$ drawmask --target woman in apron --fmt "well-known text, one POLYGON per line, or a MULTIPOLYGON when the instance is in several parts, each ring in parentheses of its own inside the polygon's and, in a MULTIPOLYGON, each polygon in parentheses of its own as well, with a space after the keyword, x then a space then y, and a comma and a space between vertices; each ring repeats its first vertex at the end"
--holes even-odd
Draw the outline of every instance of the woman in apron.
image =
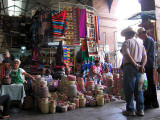
POLYGON ((27 83, 26 79, 25 81, 25 76, 31 78, 34 82, 35 80, 35 78, 33 77, 23 69, 21 68, 19 68, 21 61, 19 59, 15 59, 13 63, 13 69, 12 69, 10 74, 11 80, 11 84, 20 84, 27 83))

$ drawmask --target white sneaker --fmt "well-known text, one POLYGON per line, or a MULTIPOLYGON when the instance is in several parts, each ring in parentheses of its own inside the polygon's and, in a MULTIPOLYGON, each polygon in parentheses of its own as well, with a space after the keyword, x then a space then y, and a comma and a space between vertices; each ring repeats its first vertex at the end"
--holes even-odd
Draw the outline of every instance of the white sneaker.
POLYGON ((144 116, 144 110, 139 110, 138 112, 137 110, 137 115, 140 116, 144 116))

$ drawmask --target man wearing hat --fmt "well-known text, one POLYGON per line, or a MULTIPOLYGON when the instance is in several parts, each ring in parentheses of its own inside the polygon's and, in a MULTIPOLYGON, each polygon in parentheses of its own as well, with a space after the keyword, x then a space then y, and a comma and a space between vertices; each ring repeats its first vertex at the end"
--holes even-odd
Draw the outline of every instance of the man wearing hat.
POLYGON ((144 92, 144 101, 145 107, 146 109, 154 107, 152 108, 158 108, 159 106, 159 102, 158 104, 156 89, 153 76, 153 72, 154 56, 154 48, 155 50, 154 43, 154 39, 152 37, 148 36, 146 30, 143 28, 139 28, 137 31, 138 37, 143 40, 143 44, 146 50, 147 56, 147 64, 145 66, 145 71, 147 75, 148 83, 148 87, 147 91, 144 92))
POLYGON ((123 87, 125 98, 127 104, 126 106, 126 110, 122 112, 123 115, 130 116, 134 116, 135 114, 135 110, 133 100, 134 100, 133 95, 135 96, 136 103, 137 115, 142 116, 144 115, 144 101, 143 92, 142 90, 138 90, 138 85, 140 81, 141 73, 144 73, 144 67, 146 63, 147 59, 146 52, 144 47, 143 44, 140 43, 133 39, 136 33, 132 28, 127 28, 121 32, 121 35, 125 37, 125 40, 122 46, 121 52, 123 56, 123 87))

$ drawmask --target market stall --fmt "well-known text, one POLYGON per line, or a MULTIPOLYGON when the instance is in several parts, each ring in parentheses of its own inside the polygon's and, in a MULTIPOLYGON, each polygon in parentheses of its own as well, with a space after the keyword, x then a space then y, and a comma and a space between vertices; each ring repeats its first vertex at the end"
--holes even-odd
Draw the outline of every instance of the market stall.
MULTIPOLYGON (((111 65, 106 60, 106 55, 103 48, 103 50, 99 48, 100 33, 99 22, 98 14, 95 8, 87 6, 73 4, 72 7, 61 7, 61 4, 67 4, 65 3, 59 3, 59 10, 50 9, 46 9, 42 8, 42 6, 37 9, 31 17, 21 16, 23 17, 14 17, 6 15, 0 15, 0 25, 2 38, 5 43, 6 47, 10 52, 13 58, 17 58, 21 60, 21 67, 25 69, 25 71, 33 76, 37 81, 33 81, 32 79, 26 78, 28 82, 25 86, 21 85, 25 88, 25 94, 20 93, 22 99, 24 98, 24 106, 31 105, 28 109, 33 109, 41 111, 42 113, 46 113, 65 112, 69 110, 73 110, 80 107, 81 108, 89 106, 91 107, 98 106, 102 106, 107 103, 120 99, 124 99, 123 91, 122 86, 122 70, 118 69, 111 69, 111 65), (87 81, 91 66, 95 64, 94 61, 99 59, 100 63, 100 77, 107 66, 110 67, 110 76, 103 78, 101 77, 97 82, 91 81, 87 81), (104 78, 107 82, 105 84, 101 84, 104 78), (114 84, 110 85, 112 84, 107 81, 114 81, 114 84), (26 99, 24 97, 26 93, 26 99)), ((2 93, 12 86, 8 81, 7 85, 2 85, 1 89, 2 93)), ((19 98, 15 98, 19 100, 19 98)))

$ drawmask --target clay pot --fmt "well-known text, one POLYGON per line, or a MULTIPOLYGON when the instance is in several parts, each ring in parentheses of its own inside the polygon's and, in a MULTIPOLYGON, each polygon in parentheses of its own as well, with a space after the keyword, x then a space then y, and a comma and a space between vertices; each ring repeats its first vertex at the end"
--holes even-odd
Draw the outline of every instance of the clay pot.
POLYGON ((49 87, 40 87, 39 90, 39 94, 40 98, 48 98, 49 93, 48 88, 49 87))
POLYGON ((11 83, 11 78, 8 76, 4 76, 2 84, 6 85, 10 85, 11 83))

